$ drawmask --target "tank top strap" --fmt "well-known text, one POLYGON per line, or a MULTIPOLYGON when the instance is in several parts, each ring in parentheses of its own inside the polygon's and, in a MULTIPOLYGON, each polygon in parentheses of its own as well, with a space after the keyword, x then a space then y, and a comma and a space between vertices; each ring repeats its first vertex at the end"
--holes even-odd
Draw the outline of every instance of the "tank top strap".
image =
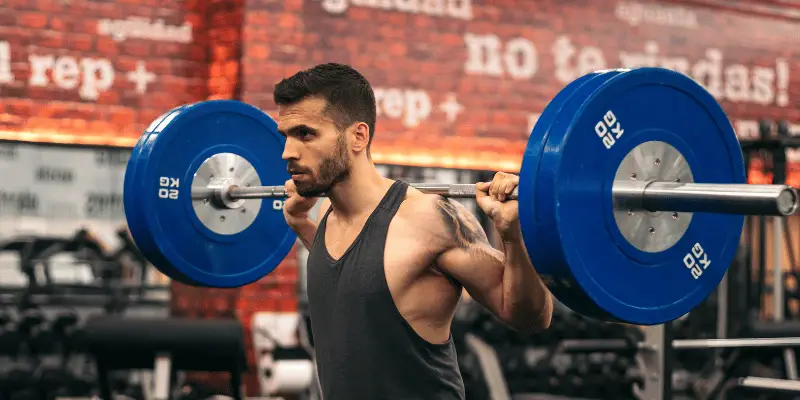
POLYGON ((333 210, 333 207, 328 207, 323 217, 317 226, 317 229, 315 233, 311 248, 313 250, 320 245, 324 246, 324 240, 319 239, 324 238, 326 227, 328 217, 333 210))
POLYGON ((319 224, 320 227, 325 225, 328 218, 328 217, 333 210, 333 209, 334 208, 329 206, 319 224))
POLYGON ((396 180, 392 185, 387 193, 382 200, 378 207, 388 212, 388 214, 393 216, 397 211, 402 203, 405 199, 409 184, 400 180, 396 180))

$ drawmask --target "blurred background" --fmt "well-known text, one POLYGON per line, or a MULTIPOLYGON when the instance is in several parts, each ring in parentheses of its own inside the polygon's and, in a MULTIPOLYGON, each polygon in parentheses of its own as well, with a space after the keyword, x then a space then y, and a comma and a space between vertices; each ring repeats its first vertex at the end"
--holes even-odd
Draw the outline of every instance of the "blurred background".
MULTIPOLYGON (((797 153, 800 115, 800 3, 790 0, 749 1, 691 0, 655 1, 565 0, 0 0, 0 358, 0 397, 20 399, 102 396, 103 385, 128 398, 153 398, 153 380, 170 381, 171 398, 204 399, 216 394, 236 397, 239 388, 248 397, 316 398, 305 313, 305 250, 299 242, 277 270, 256 283, 237 289, 203 289, 172 282, 149 265, 127 233, 122 199, 123 179, 131 148, 149 123, 173 106, 210 99, 238 99, 275 115, 272 86, 285 77, 321 62, 346 62, 365 74, 375 89, 379 117, 371 155, 386 176, 413 182, 471 183, 490 179, 497 170, 517 172, 529 134, 543 108, 562 87, 583 74, 605 68, 659 66, 686 73, 707 88, 725 108, 742 144, 751 183, 800 183, 800 157, 797 153), (228 365, 177 368, 158 379, 159 366, 126 365, 126 351, 104 355, 77 340, 87 318, 98 315, 199 320, 239 324, 244 365, 239 386, 228 365), (107 377, 99 360, 105 357, 120 365, 107 377)), ((559 308, 549 331, 529 337, 514 334, 466 298, 453 328, 470 399, 537 394, 580 398, 627 399, 640 376, 633 356, 608 352, 563 355, 556 350, 561 339, 628 338, 639 335, 635 327, 596 323, 559 308)), ((731 267, 725 288, 678 323, 678 337, 742 337, 759 320, 797 320, 798 218, 748 218, 738 258, 731 267), (781 298, 774 302, 774 287, 780 287, 781 298)), ((785 377, 792 361, 780 352, 729 356, 722 376, 711 351, 698 351, 676 361, 686 398, 718 398, 711 377, 730 376, 736 368, 757 369, 785 377), (701 389, 691 382, 709 383, 701 389)), ((490 236, 495 237, 484 215, 479 214, 490 236)), ((475 212, 475 202, 462 200, 475 212)))

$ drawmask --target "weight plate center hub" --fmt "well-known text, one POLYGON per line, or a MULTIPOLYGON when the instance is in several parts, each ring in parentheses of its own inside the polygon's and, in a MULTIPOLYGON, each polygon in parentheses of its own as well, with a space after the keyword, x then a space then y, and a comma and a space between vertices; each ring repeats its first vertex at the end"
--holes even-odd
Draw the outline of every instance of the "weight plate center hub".
POLYGON ((210 198, 197 199, 192 201, 193 208, 198 218, 205 227, 218 234, 231 235, 241 232, 251 225, 258 215, 261 207, 261 199, 231 199, 228 195, 229 189, 234 186, 246 187, 262 185, 260 179, 254 167, 248 160, 241 156, 233 153, 218 153, 206 159, 198 168, 194 175, 192 182, 192 191, 209 189, 214 190, 215 195, 210 198))
MULTIPOLYGON (((612 188, 614 190, 635 191, 643 194, 648 182, 659 181, 689 183, 694 183, 692 171, 682 154, 674 147, 664 141, 647 141, 633 148, 623 159, 617 170, 612 188)), ((621 201, 615 201, 614 217, 619 231, 630 244, 641 251, 655 253, 667 250, 678 242, 687 230, 692 219, 692 212, 650 211, 638 209, 631 204, 621 201)))

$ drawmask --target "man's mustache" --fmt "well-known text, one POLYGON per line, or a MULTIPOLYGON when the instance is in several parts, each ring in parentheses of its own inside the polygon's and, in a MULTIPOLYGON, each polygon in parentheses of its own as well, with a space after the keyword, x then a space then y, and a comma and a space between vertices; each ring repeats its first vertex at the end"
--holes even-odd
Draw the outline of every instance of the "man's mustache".
POLYGON ((310 171, 306 169, 295 166, 288 166, 287 168, 287 172, 291 174, 303 174, 310 173, 310 171))

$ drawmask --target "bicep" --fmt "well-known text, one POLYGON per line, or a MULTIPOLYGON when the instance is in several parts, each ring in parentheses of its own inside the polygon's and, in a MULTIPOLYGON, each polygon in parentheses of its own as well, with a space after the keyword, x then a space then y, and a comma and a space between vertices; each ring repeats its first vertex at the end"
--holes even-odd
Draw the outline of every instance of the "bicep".
POLYGON ((478 250, 471 250, 455 247, 445 251, 438 256, 436 266, 444 273, 461 283, 471 297, 495 313, 499 313, 502 307, 503 295, 503 279, 504 267, 501 254, 496 254, 494 249, 478 250))
POLYGON ((436 261, 437 268, 460 282, 472 297, 488 308, 494 311, 499 311, 502 306, 503 291, 504 253, 493 247, 489 242, 486 234, 475 215, 458 202, 442 199, 437 201, 437 219, 440 239, 444 246, 436 261))

